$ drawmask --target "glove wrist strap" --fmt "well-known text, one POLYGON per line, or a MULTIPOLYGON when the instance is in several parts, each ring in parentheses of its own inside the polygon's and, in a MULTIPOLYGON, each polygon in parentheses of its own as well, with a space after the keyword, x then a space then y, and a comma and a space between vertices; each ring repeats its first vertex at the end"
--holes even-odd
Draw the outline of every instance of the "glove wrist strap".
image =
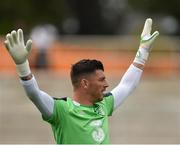
POLYGON ((149 54, 149 52, 143 48, 140 47, 136 54, 135 58, 133 62, 139 63, 140 64, 145 65, 146 62, 148 58, 149 54))
POLYGON ((24 63, 16 65, 17 72, 20 77, 24 77, 29 75, 31 72, 29 65, 29 63, 27 59, 24 63))

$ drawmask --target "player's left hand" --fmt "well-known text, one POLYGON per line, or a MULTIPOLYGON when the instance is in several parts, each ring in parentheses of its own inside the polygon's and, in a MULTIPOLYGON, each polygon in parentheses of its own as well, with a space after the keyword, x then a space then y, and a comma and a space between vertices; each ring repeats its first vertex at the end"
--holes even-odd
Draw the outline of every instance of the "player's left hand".
POLYGON ((152 25, 152 20, 153 19, 150 18, 146 19, 143 30, 141 36, 140 44, 140 48, 142 48, 146 49, 149 53, 151 49, 151 45, 152 45, 154 41, 157 37, 159 34, 159 33, 160 32, 156 31, 152 34, 151 35, 152 25))
POLYGON ((151 47, 153 43, 159 34, 159 33, 160 32, 156 31, 152 34, 151 35, 152 24, 152 20, 153 19, 149 18, 147 19, 146 19, 143 30, 141 36, 140 45, 135 58, 134 61, 135 63, 139 64, 144 65, 148 58, 149 54, 150 50, 151 52, 151 47))

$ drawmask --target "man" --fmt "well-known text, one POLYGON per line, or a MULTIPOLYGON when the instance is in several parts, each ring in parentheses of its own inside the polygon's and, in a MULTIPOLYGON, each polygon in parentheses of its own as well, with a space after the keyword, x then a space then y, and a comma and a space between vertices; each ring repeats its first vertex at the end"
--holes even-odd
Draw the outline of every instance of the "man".
POLYGON ((146 61, 147 61, 149 53, 151 49, 151 45, 159 34, 158 30, 151 35, 152 20, 150 18, 146 20, 143 31, 141 35, 141 39, 139 49, 135 58, 133 62, 128 69, 120 82, 113 90, 106 94, 104 92, 108 86, 104 72, 103 64, 100 61, 96 60, 83 59, 73 65, 71 69, 71 78, 72 84, 74 89, 72 98, 67 98, 55 99, 50 96, 39 88, 34 76, 32 75, 27 58, 31 48, 32 42, 30 39, 27 42, 25 46, 24 43, 23 33, 20 28, 17 32, 13 31, 6 36, 5 46, 16 64, 17 72, 21 80, 23 86, 27 95, 40 111, 42 115, 43 119, 51 124, 55 139, 58 144, 109 144, 108 116, 111 116, 113 112, 135 88, 138 84, 146 61))

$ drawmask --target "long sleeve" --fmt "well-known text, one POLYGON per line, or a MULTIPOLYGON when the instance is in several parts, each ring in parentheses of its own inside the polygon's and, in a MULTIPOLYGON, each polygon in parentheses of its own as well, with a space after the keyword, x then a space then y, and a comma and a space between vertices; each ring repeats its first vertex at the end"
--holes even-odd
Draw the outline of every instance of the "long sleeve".
POLYGON ((25 81, 20 80, 21 84, 22 84, 27 95, 31 101, 32 101, 42 114, 42 115, 46 117, 50 117, 53 113, 54 101, 52 97, 43 91, 39 89, 38 85, 33 75, 33 78, 31 80, 25 81))
POLYGON ((114 98, 114 110, 119 106, 121 105, 123 101, 127 98, 136 87, 139 84, 141 76, 142 76, 142 72, 143 72, 142 70, 136 67, 132 64, 130 66, 122 78, 120 82, 111 92, 113 94, 114 98))

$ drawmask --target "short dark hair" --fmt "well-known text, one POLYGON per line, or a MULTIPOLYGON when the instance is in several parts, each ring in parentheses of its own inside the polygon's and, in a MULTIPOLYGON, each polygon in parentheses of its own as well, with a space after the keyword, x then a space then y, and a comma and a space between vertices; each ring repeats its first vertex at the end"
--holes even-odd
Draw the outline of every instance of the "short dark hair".
POLYGON ((95 72, 96 70, 100 70, 104 71, 104 67, 101 61, 93 59, 92 60, 88 59, 83 59, 81 60, 76 63, 72 65, 70 74, 71 76, 71 81, 74 87, 77 87, 79 84, 79 79, 81 76, 95 72))

